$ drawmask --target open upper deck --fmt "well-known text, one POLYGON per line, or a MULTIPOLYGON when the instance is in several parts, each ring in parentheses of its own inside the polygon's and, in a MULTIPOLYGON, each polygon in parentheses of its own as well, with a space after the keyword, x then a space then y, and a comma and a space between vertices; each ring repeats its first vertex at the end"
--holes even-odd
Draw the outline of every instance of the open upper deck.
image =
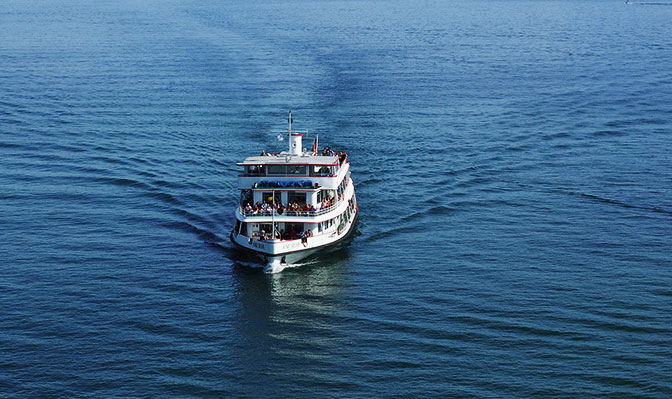
MULTIPOLYGON (((302 147, 303 134, 307 134, 307 130, 292 130, 292 117, 290 111, 288 120, 289 124, 287 132, 289 146, 288 151, 272 154, 262 151, 261 155, 247 157, 244 161, 236 164, 244 167, 244 173, 238 177, 245 178, 268 176, 281 177, 318 177, 333 178, 339 176, 339 171, 347 168, 347 154, 343 152, 335 152, 329 147, 324 148, 322 152, 318 152, 318 139, 317 134, 312 149, 309 151, 302 147)), ((250 183, 238 181, 244 186, 250 183)))
POLYGON ((339 156, 301 155, 298 156, 285 153, 281 153, 276 155, 267 155, 246 157, 243 162, 236 164, 239 166, 284 165, 308 165, 331 166, 339 166, 339 156))
POLYGON ((244 162, 236 164, 244 167, 244 172, 239 177, 260 177, 264 176, 283 177, 313 177, 317 176, 326 177, 333 177, 337 176, 347 160, 345 154, 341 157, 335 156, 325 156, 309 155, 297 156, 272 155, 268 156, 247 157, 244 162))

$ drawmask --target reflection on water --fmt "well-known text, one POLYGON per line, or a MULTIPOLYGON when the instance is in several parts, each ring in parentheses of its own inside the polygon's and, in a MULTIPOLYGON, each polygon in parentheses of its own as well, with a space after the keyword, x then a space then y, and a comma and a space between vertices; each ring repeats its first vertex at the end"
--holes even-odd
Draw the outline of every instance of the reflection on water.
POLYGON ((348 290, 348 274, 349 256, 347 250, 339 250, 307 261, 299 267, 291 268, 276 274, 265 274, 261 270, 248 267, 242 263, 234 268, 235 290, 239 305, 236 320, 236 342, 234 356, 236 361, 246 374, 256 376, 258 384, 268 383, 270 389, 271 382, 280 379, 296 379, 297 373, 311 380, 327 378, 321 371, 333 367, 327 365, 336 362, 332 355, 343 345, 341 322, 343 296, 348 290), (278 364, 294 364, 293 368, 286 370, 272 368, 278 364), (297 368, 296 364, 306 366, 297 368))

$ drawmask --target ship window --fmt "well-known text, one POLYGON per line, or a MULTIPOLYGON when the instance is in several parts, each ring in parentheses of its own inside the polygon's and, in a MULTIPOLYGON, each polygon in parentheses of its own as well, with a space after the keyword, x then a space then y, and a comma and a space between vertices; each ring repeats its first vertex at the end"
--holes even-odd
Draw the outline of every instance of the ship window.
POLYGON ((268 175, 285 175, 286 173, 286 166, 284 165, 268 165, 268 175))
POLYGON ((310 175, 313 176, 329 176, 333 173, 331 171, 332 167, 323 165, 314 165, 310 167, 311 171, 310 175))
POLYGON ((273 203, 273 192, 262 192, 262 202, 268 203, 271 204, 273 203))
POLYGON ((304 192, 295 192, 291 191, 289 192, 288 193, 288 203, 294 203, 305 204, 306 202, 306 193, 304 192))
POLYGON ((306 166, 304 165, 288 165, 287 168, 287 173, 289 174, 293 174, 306 175, 306 166))
POLYGON ((270 224, 260 224, 259 227, 258 235, 260 239, 264 238, 264 234, 266 239, 272 238, 273 233, 272 230, 272 225, 270 224))
POLYGON ((304 231, 304 224, 302 223, 285 223, 285 227, 284 232, 285 238, 293 239, 298 238, 300 233, 304 231))
POLYGON ((264 165, 252 165, 250 166, 246 166, 246 173, 249 175, 265 175, 265 169, 264 165))

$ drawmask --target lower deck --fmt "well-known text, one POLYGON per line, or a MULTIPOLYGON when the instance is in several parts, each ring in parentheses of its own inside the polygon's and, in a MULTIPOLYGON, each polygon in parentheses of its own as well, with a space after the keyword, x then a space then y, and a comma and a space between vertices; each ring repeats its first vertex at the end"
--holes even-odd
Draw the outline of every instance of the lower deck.
POLYGON ((322 233, 307 237, 292 239, 273 239, 261 240, 241 234, 231 233, 231 239, 238 246, 242 248, 253 252, 259 256, 270 266, 274 264, 287 263, 291 263, 308 256, 322 249, 336 244, 340 242, 352 233, 357 216, 357 210, 355 209, 348 217, 343 219, 343 224, 330 228, 322 233))

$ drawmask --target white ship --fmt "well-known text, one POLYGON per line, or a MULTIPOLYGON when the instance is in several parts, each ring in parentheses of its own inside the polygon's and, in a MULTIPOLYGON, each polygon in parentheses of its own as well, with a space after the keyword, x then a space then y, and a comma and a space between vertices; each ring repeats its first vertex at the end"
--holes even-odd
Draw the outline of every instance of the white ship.
POLYGON ((292 130, 292 116, 289 112, 289 127, 287 131, 289 150, 274 154, 264 152, 259 156, 249 157, 237 165, 245 168, 237 181, 241 199, 235 212, 236 220, 231 236, 232 242, 242 249, 256 253, 266 263, 266 271, 275 272, 306 257, 343 241, 353 232, 358 210, 347 154, 343 152, 335 152, 328 147, 318 151, 317 135, 311 150, 302 149, 302 139, 308 132, 304 130, 292 130))

